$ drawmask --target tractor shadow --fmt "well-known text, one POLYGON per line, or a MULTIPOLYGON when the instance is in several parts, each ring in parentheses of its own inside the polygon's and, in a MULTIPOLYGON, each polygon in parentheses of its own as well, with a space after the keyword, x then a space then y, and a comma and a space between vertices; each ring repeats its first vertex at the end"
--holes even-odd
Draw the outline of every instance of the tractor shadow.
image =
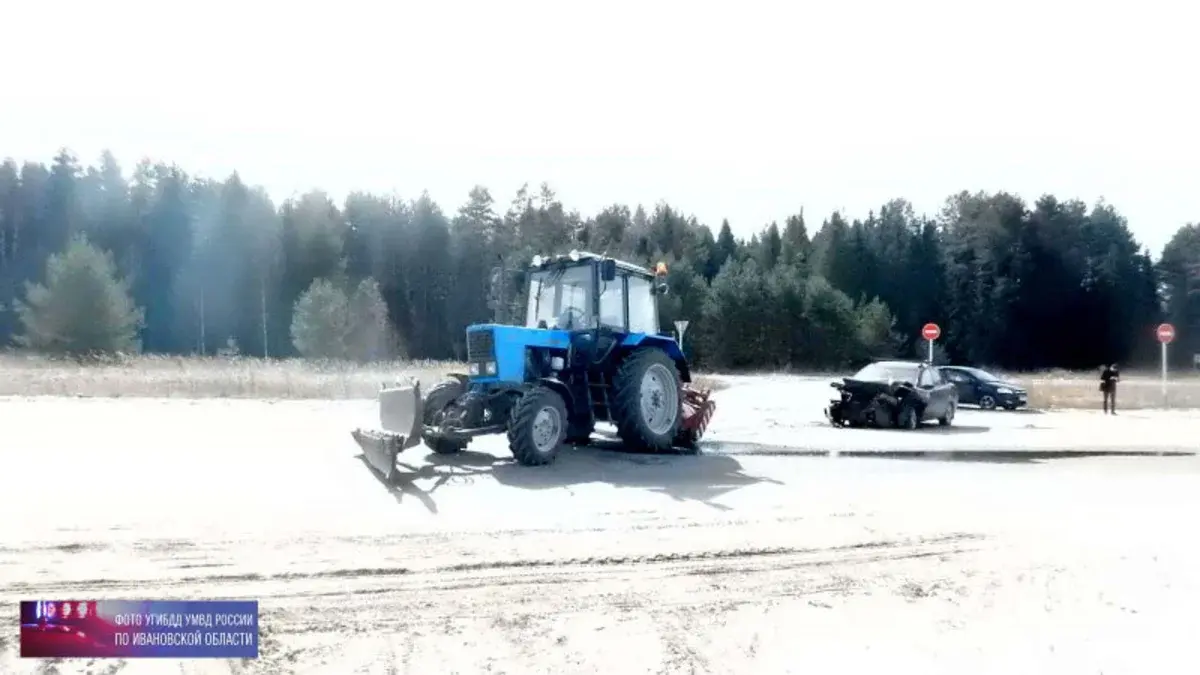
POLYGON ((545 467, 523 467, 510 460, 496 466, 492 474, 501 484, 528 489, 566 488, 587 483, 603 483, 619 488, 640 489, 665 495, 679 502, 699 502, 724 512, 733 508, 714 501, 720 497, 739 488, 762 483, 781 485, 781 481, 766 477, 747 474, 739 461, 728 455, 682 450, 664 453, 645 453, 628 450, 620 441, 596 433, 587 446, 575 446, 562 453, 553 465, 545 467))
POLYGON ((737 489, 761 483, 781 485, 779 480, 747 474, 736 458, 727 455, 688 451, 653 454, 629 451, 621 443, 598 432, 587 446, 566 446, 551 465, 533 467, 521 466, 508 455, 466 450, 448 456, 429 452, 422 461, 407 461, 403 454, 397 464, 398 470, 389 481, 373 469, 361 454, 357 458, 378 482, 400 503, 417 500, 432 514, 439 513, 433 494, 447 484, 465 485, 482 480, 491 480, 508 487, 531 490, 566 489, 593 483, 660 493, 680 502, 698 502, 718 510, 727 511, 733 508, 717 502, 718 498, 737 489))

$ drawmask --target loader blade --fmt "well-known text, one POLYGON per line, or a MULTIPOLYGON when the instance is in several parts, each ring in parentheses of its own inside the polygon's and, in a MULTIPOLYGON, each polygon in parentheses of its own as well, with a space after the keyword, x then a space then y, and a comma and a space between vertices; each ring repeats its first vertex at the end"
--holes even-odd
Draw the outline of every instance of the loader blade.
POLYGON ((356 429, 352 431, 352 435, 362 450, 365 459, 369 466, 389 482, 396 470, 396 460, 406 439, 399 435, 373 430, 356 429))
POLYGON ((385 431, 402 436, 408 439, 417 439, 409 447, 419 442, 422 429, 423 409, 419 382, 409 386, 395 386, 382 389, 379 395, 379 411, 381 428, 385 431))
POLYGON ((419 382, 408 386, 385 387, 379 393, 379 413, 381 430, 355 429, 352 435, 362 450, 369 465, 382 475, 385 479, 390 480, 395 470, 395 462, 399 453, 420 443, 422 439, 423 413, 419 382))

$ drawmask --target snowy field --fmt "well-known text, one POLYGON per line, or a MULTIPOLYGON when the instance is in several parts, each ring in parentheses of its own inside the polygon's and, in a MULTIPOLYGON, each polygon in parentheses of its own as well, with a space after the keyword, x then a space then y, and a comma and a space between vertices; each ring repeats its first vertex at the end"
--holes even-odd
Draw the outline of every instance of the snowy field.
POLYGON ((257 673, 782 673, 786 672, 1043 673, 1193 673, 1200 626, 1192 614, 1200 602, 1200 458, 1174 454, 1200 447, 1200 413, 1136 411, 1125 414, 960 411, 954 426, 912 432, 832 429, 820 414, 832 391, 827 379, 735 377, 716 396, 719 409, 699 455, 631 455, 601 434, 592 448, 567 450, 553 467, 516 467, 499 437, 478 440, 461 456, 442 458, 419 446, 402 455, 405 474, 388 486, 366 468, 348 431, 376 423, 373 402, 11 398, 1 402, 0 487, 16 508, 0 524, 0 627, 0 672, 257 673), (65 597, 259 598, 264 612, 261 659, 251 662, 37 662, 17 658, 16 600, 65 597), (1140 453, 1144 456, 1045 457, 1065 452, 1140 453))

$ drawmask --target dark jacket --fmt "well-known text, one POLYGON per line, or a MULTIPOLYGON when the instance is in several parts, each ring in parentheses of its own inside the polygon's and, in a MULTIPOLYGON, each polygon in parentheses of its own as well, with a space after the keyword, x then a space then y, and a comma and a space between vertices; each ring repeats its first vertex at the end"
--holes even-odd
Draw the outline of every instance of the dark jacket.
POLYGON ((1101 382, 1100 387, 1101 391, 1114 391, 1119 380, 1119 374, 1118 369, 1106 367, 1101 374, 1101 382))

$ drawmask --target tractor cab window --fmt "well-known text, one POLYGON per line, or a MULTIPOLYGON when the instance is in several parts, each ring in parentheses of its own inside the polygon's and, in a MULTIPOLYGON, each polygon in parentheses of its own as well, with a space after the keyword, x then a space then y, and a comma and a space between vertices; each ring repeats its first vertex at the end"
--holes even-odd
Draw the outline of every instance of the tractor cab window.
POLYGON ((600 280, 599 308, 601 325, 619 331, 623 331, 625 327, 624 304, 624 279, 618 275, 614 280, 606 282, 600 280))
POLYGON ((658 334, 658 322, 656 297, 653 293, 653 287, 650 279, 631 274, 627 277, 629 304, 629 332, 635 333, 658 334))
POLYGON ((589 303, 592 278, 591 266, 581 265, 567 268, 544 270, 532 273, 530 280, 526 327, 538 327, 541 322, 545 322, 545 327, 572 330, 591 328, 592 324, 589 303))

